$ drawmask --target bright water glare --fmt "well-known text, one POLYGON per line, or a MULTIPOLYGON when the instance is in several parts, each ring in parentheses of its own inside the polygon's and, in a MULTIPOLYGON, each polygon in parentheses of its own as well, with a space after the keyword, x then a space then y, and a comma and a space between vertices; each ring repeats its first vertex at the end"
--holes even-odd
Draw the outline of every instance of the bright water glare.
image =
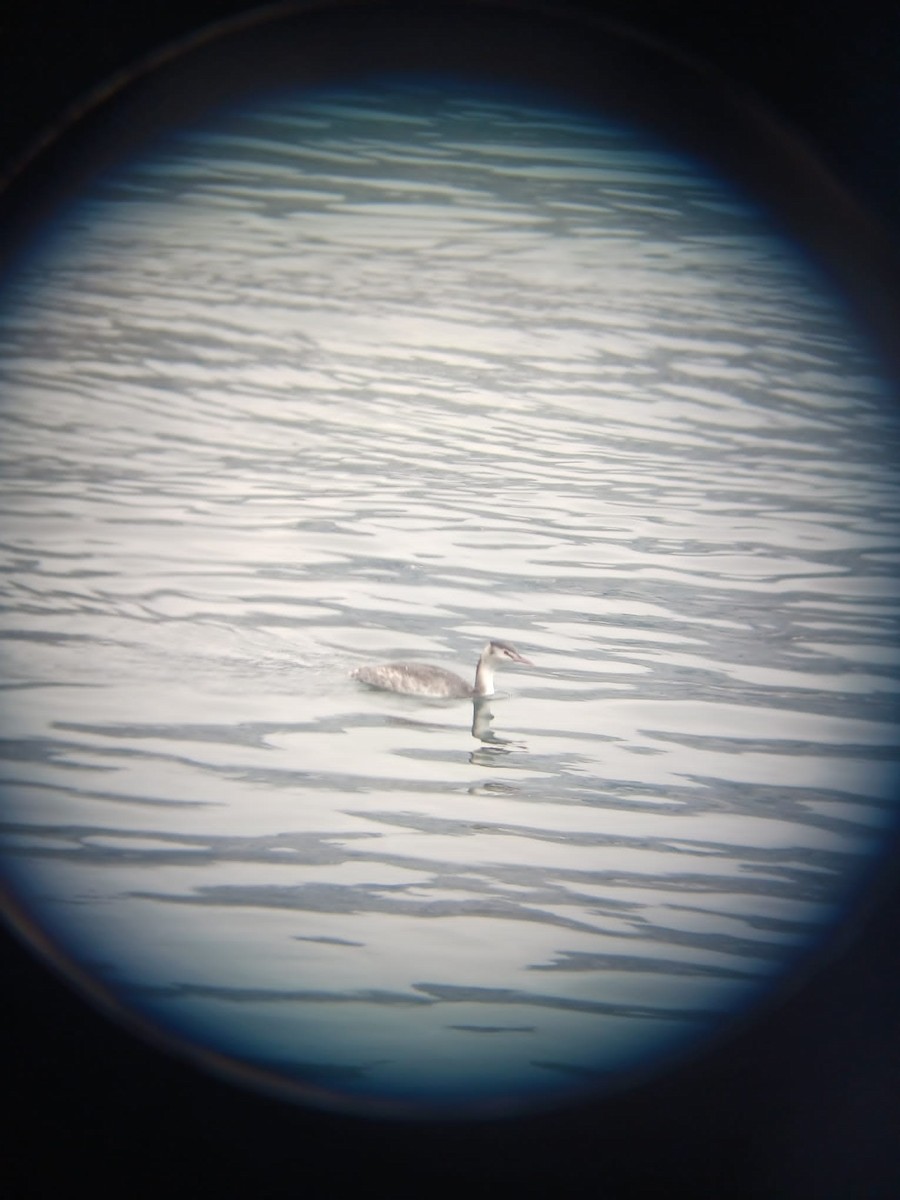
POLYGON ((557 1101, 699 1044, 766 990, 836 923, 895 817, 899 494, 894 469, 896 427, 876 362, 823 278, 754 208, 706 170, 630 128, 520 97, 389 80, 350 90, 277 95, 180 133, 95 181, 7 285, 2 308, 3 870, 18 902, 98 988, 182 1038, 291 1083, 313 1102, 422 1115, 557 1101), (508 668, 490 705, 434 703, 368 690, 349 677, 353 667, 394 660, 449 666, 468 679, 489 636, 508 639, 536 665, 508 668))

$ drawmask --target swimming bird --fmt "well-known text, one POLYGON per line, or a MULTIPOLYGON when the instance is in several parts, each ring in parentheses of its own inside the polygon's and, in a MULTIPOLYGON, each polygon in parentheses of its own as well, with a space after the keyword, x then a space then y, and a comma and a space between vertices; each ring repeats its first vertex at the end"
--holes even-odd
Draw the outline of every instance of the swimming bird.
POLYGON ((485 645, 477 665, 474 687, 470 686, 459 675, 443 668, 417 663, 392 663, 358 668, 351 673, 352 677, 369 686, 408 695, 438 698, 466 698, 490 696, 494 694, 494 671, 509 662, 531 666, 535 665, 522 655, 509 642, 493 639, 485 645))

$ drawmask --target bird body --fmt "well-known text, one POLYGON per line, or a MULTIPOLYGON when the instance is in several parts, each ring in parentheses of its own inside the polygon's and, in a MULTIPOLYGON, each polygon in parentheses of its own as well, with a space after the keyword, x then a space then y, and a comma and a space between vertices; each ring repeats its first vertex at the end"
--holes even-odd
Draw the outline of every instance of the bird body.
POLYGON ((372 687, 407 695, 436 698, 470 698, 494 695, 493 677, 496 669, 507 662, 534 665, 509 643, 495 639, 487 643, 479 659, 474 686, 470 686, 460 676, 444 668, 416 663, 391 663, 358 668, 351 673, 358 681, 372 687))

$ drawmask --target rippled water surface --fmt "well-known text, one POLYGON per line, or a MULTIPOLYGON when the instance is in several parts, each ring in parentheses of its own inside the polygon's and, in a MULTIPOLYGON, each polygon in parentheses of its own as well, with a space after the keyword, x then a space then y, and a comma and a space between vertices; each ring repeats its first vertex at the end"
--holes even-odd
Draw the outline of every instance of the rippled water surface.
POLYGON ((772 984, 837 922, 895 817, 899 496, 894 469, 896 426, 876 363, 821 275, 723 183, 635 130, 497 95, 391 82, 353 91, 282 95, 166 140, 95 182, 6 286, 1 315, 3 868, 15 903, 108 995, 190 1041, 297 1084, 314 1101, 421 1113, 561 1098, 701 1041, 772 984), (355 665, 412 658, 471 674, 487 636, 510 639, 536 666, 508 669, 490 705, 426 702, 364 689, 348 676, 355 665))

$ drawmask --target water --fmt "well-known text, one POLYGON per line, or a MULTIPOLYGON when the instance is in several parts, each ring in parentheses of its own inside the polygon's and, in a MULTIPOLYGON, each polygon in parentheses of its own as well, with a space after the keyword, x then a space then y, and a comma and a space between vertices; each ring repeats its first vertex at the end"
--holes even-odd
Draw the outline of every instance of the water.
POLYGON ((780 981, 839 921, 896 819, 900 491, 895 474, 896 422, 873 354, 815 268, 747 200, 639 130, 495 94, 396 81, 328 92, 281 94, 176 135, 97 180, 7 284, 2 315, 3 870, 19 922, 50 941, 99 995, 313 1103, 400 1114, 501 1111, 613 1084, 703 1042, 780 981), (490 706, 431 703, 365 690, 348 677, 356 664, 424 659, 470 676, 487 636, 508 638, 537 665, 505 671, 490 706))

